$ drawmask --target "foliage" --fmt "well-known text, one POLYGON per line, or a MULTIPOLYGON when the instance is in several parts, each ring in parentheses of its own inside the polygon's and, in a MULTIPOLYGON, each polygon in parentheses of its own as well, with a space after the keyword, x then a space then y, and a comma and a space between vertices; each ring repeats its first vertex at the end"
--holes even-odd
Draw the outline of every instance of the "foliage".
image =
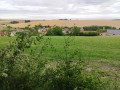
POLYGON ((12 21, 9 23, 14 24, 16 24, 20 22, 18 21, 12 21))
POLYGON ((100 33, 107 32, 107 30, 99 29, 96 31, 100 33))
POLYGON ((32 38, 30 34, 23 33, 19 33, 16 40, 9 45, 9 46, 4 49, 1 49, 0 52, 0 89, 5 90, 17 90, 15 89, 22 90, 27 90, 25 89, 33 90, 37 85, 36 81, 40 79, 36 77, 39 77, 40 70, 42 66, 38 57, 36 59, 36 54, 33 52, 36 52, 32 50, 32 55, 25 55, 24 52, 26 50, 30 49, 30 48, 32 44, 36 44, 36 41, 39 42, 37 41, 41 42, 42 38, 43 37, 40 37, 32 38))
POLYGON ((16 29, 14 29, 10 26, 6 26, 8 27, 4 30, 1 30, 4 32, 8 34, 9 37, 11 33, 11 32, 15 30, 16 29))
POLYGON ((53 29, 50 29, 48 30, 46 35, 49 36, 63 36, 64 35, 62 31, 62 28, 58 26, 54 26, 53 29))
POLYGON ((79 36, 80 31, 80 27, 75 26, 72 28, 72 31, 71 35, 74 36, 79 36))
POLYGON ((41 78, 42 78, 42 84, 44 89, 47 90, 82 90, 86 89, 91 90, 95 90, 102 88, 100 87, 101 81, 100 83, 99 77, 90 75, 88 77, 88 73, 86 73, 85 66, 86 66, 83 60, 82 61, 79 55, 80 55, 79 49, 75 50, 73 53, 69 53, 69 48, 70 42, 68 38, 69 38, 69 36, 66 40, 65 38, 64 54, 64 56, 59 55, 61 60, 59 61, 57 61, 56 67, 53 68, 52 66, 47 68, 43 74, 41 78), (77 57, 79 59, 75 60, 73 60, 77 57))
POLYGON ((32 22, 29 20, 25 20, 25 23, 32 22))
POLYGON ((53 34, 53 32, 51 28, 50 27, 47 31, 46 35, 48 36, 52 36, 53 34))
POLYGON ((86 31, 97 31, 97 30, 105 28, 106 29, 117 29, 115 27, 107 26, 86 26, 82 28, 86 31))
POLYGON ((25 30, 31 30, 33 28, 29 27, 32 25, 29 25, 25 27, 25 30))
POLYGON ((98 36, 100 34, 97 32, 80 32, 80 36, 98 36))
MULTIPOLYGON (((70 49, 71 47, 71 42, 75 41, 74 38, 70 39, 70 37, 68 37, 64 39, 64 43, 62 47, 63 49, 63 54, 56 52, 56 49, 53 45, 50 40, 50 38, 45 39, 45 41, 43 41, 43 37, 38 36, 34 37, 29 33, 28 34, 23 32, 18 34, 15 40, 10 45, 5 48, 0 50, 0 89, 3 90, 86 90, 84 89, 93 90, 102 90, 106 88, 105 84, 98 75, 94 74, 91 74, 86 71, 86 65, 82 59, 81 58, 81 50, 78 48, 74 48, 71 53, 70 49), (60 61, 56 61, 55 67, 51 65, 50 66, 50 62, 54 64, 54 61, 42 60, 42 56, 47 47, 49 51, 52 51, 56 55, 55 60, 58 55, 60 61), (25 53, 25 51, 30 51, 29 53, 25 53), (37 46, 33 48, 32 46, 37 46)), ((118 89, 116 87, 112 89, 118 89)))

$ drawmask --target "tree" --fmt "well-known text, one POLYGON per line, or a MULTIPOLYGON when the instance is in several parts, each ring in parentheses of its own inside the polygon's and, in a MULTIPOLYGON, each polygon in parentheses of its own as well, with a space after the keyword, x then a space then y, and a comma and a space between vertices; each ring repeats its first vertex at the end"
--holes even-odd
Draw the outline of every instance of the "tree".
POLYGON ((9 23, 14 24, 16 24, 20 22, 18 21, 12 21, 9 23))
POLYGON ((27 30, 31 30, 30 26, 32 25, 29 25, 24 28, 27 30))
POLYGON ((4 32, 8 34, 9 37, 11 33, 11 32, 15 30, 10 26, 6 26, 8 27, 4 30, 1 31, 4 32))
POLYGON ((25 23, 32 22, 29 20, 25 20, 25 23))
POLYGON ((63 35, 62 28, 58 26, 54 26, 53 29, 53 35, 57 36, 55 35, 59 36, 62 36, 63 35))
POLYGON ((54 35, 53 34, 52 29, 50 28, 49 28, 46 34, 48 36, 54 35))
POLYGON ((48 30, 46 35, 48 35, 51 36, 49 35, 56 36, 63 36, 64 35, 62 31, 62 28, 58 26, 54 26, 53 29, 50 29, 48 30))
POLYGON ((80 32, 80 27, 74 26, 72 29, 72 35, 75 36, 79 36, 80 32))

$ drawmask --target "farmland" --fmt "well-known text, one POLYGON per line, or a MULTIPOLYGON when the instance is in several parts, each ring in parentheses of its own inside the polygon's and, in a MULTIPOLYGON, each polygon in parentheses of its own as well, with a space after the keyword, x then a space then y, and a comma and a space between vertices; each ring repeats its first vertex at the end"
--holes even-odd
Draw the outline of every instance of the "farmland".
POLYGON ((22 20, 15 20, 21 22, 17 24, 11 24, 7 23, 11 21, 10 20, 6 20, 4 21, 0 21, 0 24, 6 24, 11 26, 15 28, 19 28, 17 27, 22 28, 23 28, 28 25, 32 25, 30 26, 32 27, 36 25, 42 24, 44 26, 48 25, 53 26, 55 25, 60 26, 66 26, 71 27, 75 25, 79 27, 90 26, 94 25, 101 26, 112 26, 117 28, 118 30, 120 27, 120 20, 31 20, 31 22, 29 23, 24 23, 24 21, 22 20))

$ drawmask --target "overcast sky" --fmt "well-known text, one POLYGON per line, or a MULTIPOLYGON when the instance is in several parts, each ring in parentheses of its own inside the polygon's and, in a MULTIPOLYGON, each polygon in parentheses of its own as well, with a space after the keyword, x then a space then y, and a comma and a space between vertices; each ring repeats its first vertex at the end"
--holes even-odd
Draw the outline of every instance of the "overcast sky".
POLYGON ((82 19, 80 20, 89 19, 120 19, 120 0, 0 0, 0 19, 58 19, 62 18, 73 19, 82 19))

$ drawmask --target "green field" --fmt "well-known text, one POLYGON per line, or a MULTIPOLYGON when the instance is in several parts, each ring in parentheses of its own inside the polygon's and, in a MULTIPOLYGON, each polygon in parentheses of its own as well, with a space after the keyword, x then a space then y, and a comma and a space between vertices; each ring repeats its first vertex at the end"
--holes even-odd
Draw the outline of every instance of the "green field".
MULTIPOLYGON (((73 37, 70 37, 70 48, 70 52, 73 52, 73 50, 78 49, 80 49, 82 59, 87 60, 120 60, 120 37, 115 37, 109 36, 103 37, 97 36, 99 37, 84 37, 77 36, 73 37)), ((64 39, 68 37, 62 36, 55 36, 47 37, 47 36, 43 38, 45 39, 50 38, 50 43, 55 47, 56 51, 57 52, 63 54, 64 50, 63 48, 64 46, 64 39)), ((16 38, 14 37, 9 37, 11 38, 4 36, 3 38, 1 35, 0 40, 0 48, 2 48, 8 45, 9 41, 10 41, 16 38)), ((45 57, 49 58, 49 57, 53 56, 54 60, 56 56, 56 60, 57 59, 56 54, 54 58, 54 55, 52 55, 52 51, 51 48, 47 48, 47 50, 45 52, 45 57)), ((34 44, 33 47, 34 48, 35 48, 34 44)))
MULTIPOLYGON (((35 54, 33 56, 37 55, 38 53, 42 51, 41 58, 40 60, 42 61, 47 60, 45 67, 50 67, 48 66, 54 67, 56 66, 56 62, 61 60, 63 59, 59 57, 65 57, 65 50, 64 52, 65 41, 69 41, 69 46, 67 50, 68 54, 71 55, 75 52, 73 51, 79 51, 77 54, 77 56, 81 57, 82 60, 84 60, 86 65, 85 68, 90 74, 96 75, 100 75, 102 81, 110 80, 107 82, 111 82, 111 85, 108 86, 109 89, 104 89, 107 90, 115 90, 115 89, 111 89, 114 88, 118 85, 119 88, 120 84, 120 63, 120 37, 114 36, 107 36, 103 37, 99 36, 92 37, 70 36, 72 37, 64 36, 44 36, 42 40, 39 44, 32 44, 32 47, 28 49, 25 50, 24 54, 30 54, 31 49, 36 51, 31 54, 35 54), (41 49, 44 47, 44 50, 41 49), (116 86, 114 85, 115 83, 116 85, 116 86), (47 43, 46 41, 47 39, 47 43)), ((16 38, 17 37, 0 36, 0 49, 7 47, 10 41, 14 41, 16 38)), ((35 61, 34 64, 30 64, 33 66, 30 66, 35 68, 36 66, 37 65, 35 60, 32 61, 28 62, 30 63, 34 63, 32 62, 35 61)), ((24 63, 20 65, 27 67, 25 61, 22 61, 22 60, 18 63, 24 63)), ((71 60, 75 60, 79 58, 75 58, 71 60)), ((120 89, 116 89, 116 90, 118 90, 120 89)), ((18 66, 17 63, 16 65, 18 66)), ((33 38, 35 38, 34 36, 33 38)), ((34 72, 34 69, 33 70, 34 72)))

